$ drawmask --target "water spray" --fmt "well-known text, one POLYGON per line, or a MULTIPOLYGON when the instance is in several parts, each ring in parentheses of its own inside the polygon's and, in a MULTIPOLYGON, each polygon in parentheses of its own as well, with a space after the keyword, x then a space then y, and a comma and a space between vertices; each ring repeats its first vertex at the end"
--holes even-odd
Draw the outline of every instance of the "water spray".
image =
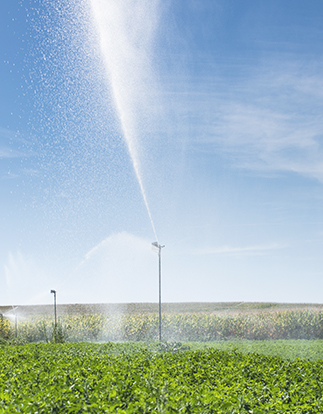
POLYGON ((144 132, 141 128, 144 124, 149 108, 150 103, 146 102, 145 98, 151 87, 150 66, 151 68, 150 50, 153 38, 153 34, 156 29, 157 13, 159 0, 152 0, 139 2, 132 0, 123 1, 117 0, 111 0, 107 2, 102 0, 91 0, 91 4, 95 26, 97 30, 101 51, 110 87, 111 92, 123 135, 133 166, 143 199, 156 240, 158 240, 155 228, 143 183, 139 152, 139 137, 141 138, 144 132))
POLYGON ((12 306, 12 309, 5 313, 4 312, 4 316, 11 318, 14 317, 15 335, 16 339, 18 335, 18 318, 17 311, 18 307, 16 306, 12 306))
POLYGON ((138 127, 143 125, 143 121, 149 106, 145 100, 147 92, 151 86, 149 73, 150 63, 150 49, 153 33, 156 28, 156 13, 159 0, 138 1, 130 0, 125 1, 115 0, 104 1, 100 0, 91 0, 92 9, 99 36, 101 50, 121 128, 133 166, 143 199, 155 237, 156 242, 152 243, 153 247, 158 249, 159 261, 159 342, 162 338, 161 313, 161 250, 164 246, 159 245, 157 235, 142 179, 139 151, 139 137, 141 138, 144 131, 138 127))

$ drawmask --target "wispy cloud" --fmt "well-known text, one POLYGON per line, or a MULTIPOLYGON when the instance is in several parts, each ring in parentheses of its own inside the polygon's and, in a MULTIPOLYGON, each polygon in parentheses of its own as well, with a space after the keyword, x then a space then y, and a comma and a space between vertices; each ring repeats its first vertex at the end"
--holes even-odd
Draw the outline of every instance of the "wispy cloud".
POLYGON ((194 250, 192 254, 199 255, 263 255, 267 254, 271 251, 281 249, 288 247, 287 245, 283 244, 271 244, 269 245, 258 245, 254 246, 234 247, 230 246, 212 247, 199 248, 194 250))
POLYGON ((321 142, 321 136, 323 129, 323 122, 320 117, 311 115, 305 116, 297 112, 291 113, 278 109, 266 108, 252 104, 248 105, 236 102, 223 105, 221 117, 213 125, 214 129, 212 139, 204 141, 204 145, 213 144, 226 155, 230 157, 235 166, 247 169, 281 171, 290 171, 314 177, 323 181, 323 150, 321 142))
POLYGON ((0 159, 7 158, 19 158, 28 156, 25 153, 15 149, 10 148, 7 146, 0 143, 0 159))
POLYGON ((24 141, 21 137, 19 137, 17 132, 0 127, 0 159, 11 158, 19 158, 28 157, 32 155, 31 151, 21 150, 21 146, 24 141))
POLYGON ((3 174, 0 176, 0 180, 9 180, 14 179, 19 177, 20 176, 14 173, 9 172, 5 174, 3 174))
POLYGON ((244 68, 243 75, 228 80, 224 77, 213 82, 213 86, 210 86, 210 78, 205 79, 208 89, 201 83, 199 96, 193 92, 191 97, 183 96, 179 100, 188 101, 186 110, 184 101, 182 112, 187 111, 193 125, 190 141, 192 148, 197 151, 213 152, 229 159, 233 167, 268 173, 279 172, 293 172, 323 181, 323 119, 322 115, 323 105, 323 78, 320 63, 306 67, 296 62, 288 63, 277 60, 267 61, 257 67, 244 68))
POLYGON ((24 169, 23 170, 23 174, 27 176, 30 176, 35 177, 39 176, 39 170, 32 168, 26 168, 24 169))

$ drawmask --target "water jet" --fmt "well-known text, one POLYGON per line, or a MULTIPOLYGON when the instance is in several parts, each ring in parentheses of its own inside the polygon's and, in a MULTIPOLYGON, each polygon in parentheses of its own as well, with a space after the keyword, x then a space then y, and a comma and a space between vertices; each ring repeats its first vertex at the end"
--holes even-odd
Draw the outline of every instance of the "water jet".
POLYGON ((123 136, 127 146, 128 152, 131 158, 134 171, 156 240, 158 240, 142 177, 142 166, 140 160, 140 141, 142 134, 148 133, 140 127, 145 123, 149 109, 148 90, 152 83, 151 68, 151 47, 157 16, 158 0, 144 2, 111 0, 107 2, 100 0, 90 0, 96 28, 97 29, 102 56, 106 69, 106 73, 110 87, 123 136))

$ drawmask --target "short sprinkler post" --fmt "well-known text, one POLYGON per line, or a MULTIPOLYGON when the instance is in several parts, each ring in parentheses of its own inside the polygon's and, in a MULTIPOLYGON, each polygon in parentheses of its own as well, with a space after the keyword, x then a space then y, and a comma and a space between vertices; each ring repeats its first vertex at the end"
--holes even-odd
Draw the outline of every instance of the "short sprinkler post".
POLYGON ((12 305, 12 309, 5 313, 4 316, 6 316, 12 319, 14 319, 14 326, 15 338, 17 338, 18 334, 18 316, 16 310, 17 312, 18 307, 12 305))
POLYGON ((161 257, 161 249, 165 247, 165 245, 161 245, 157 242, 153 242, 152 245, 154 248, 158 249, 159 263, 159 340, 161 343, 162 337, 162 320, 161 301, 161 257))
POLYGON ((57 326, 57 316, 56 301, 56 290, 53 290, 53 289, 49 292, 54 295, 54 325, 56 329, 57 326))
POLYGON ((19 307, 16 307, 12 306, 13 310, 12 308, 14 314, 15 328, 15 335, 16 339, 18 335, 18 327, 17 312, 16 312, 18 308, 19 307))

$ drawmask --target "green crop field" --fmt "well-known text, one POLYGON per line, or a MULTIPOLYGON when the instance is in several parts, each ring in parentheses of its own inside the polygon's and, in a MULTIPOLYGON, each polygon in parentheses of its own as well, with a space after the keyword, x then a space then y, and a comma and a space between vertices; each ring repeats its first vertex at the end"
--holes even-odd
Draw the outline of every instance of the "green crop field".
POLYGON ((262 341, 240 340, 231 340, 229 341, 218 341, 205 343, 195 342, 187 344, 191 349, 198 350, 202 350, 208 348, 215 348, 226 351, 248 353, 256 353, 269 356, 278 357, 288 360, 304 359, 314 361, 323 360, 323 340, 266 340, 262 341))
MULTIPOLYGON (((244 340, 314 339, 323 339, 323 311, 316 309, 283 309, 277 310, 235 313, 219 313, 202 311, 196 312, 163 312, 162 319, 162 330, 163 340, 170 341, 201 341, 208 342, 212 341, 237 339, 244 340)), ((153 341, 158 339, 158 313, 149 312, 141 313, 136 312, 120 313, 75 313, 59 314, 59 325, 61 338, 68 342, 89 341, 153 341)), ((16 336, 23 342, 51 342, 53 335, 53 316, 45 313, 18 317, 17 330, 13 319, 4 318, 0 319, 0 337, 10 339, 16 336)))
POLYGON ((323 360, 314 361, 283 358, 252 353, 243 353, 236 351, 226 351, 213 348, 193 350, 177 344, 149 344, 127 342, 123 343, 90 344, 86 343, 70 344, 30 344, 23 346, 0 346, 0 413, 199 413, 283 413, 323 413, 323 360))
POLYGON ((2 310, 4 316, 0 313, 0 395, 0 413, 232 413, 287 413, 310 414, 323 412, 323 309, 318 305, 240 304, 168 304, 164 309, 162 317, 162 343, 158 343, 158 315, 155 304, 137 304, 107 307, 103 305, 64 305, 58 308, 59 324, 54 330, 52 307, 21 307, 16 320, 10 316, 10 308, 2 310))

